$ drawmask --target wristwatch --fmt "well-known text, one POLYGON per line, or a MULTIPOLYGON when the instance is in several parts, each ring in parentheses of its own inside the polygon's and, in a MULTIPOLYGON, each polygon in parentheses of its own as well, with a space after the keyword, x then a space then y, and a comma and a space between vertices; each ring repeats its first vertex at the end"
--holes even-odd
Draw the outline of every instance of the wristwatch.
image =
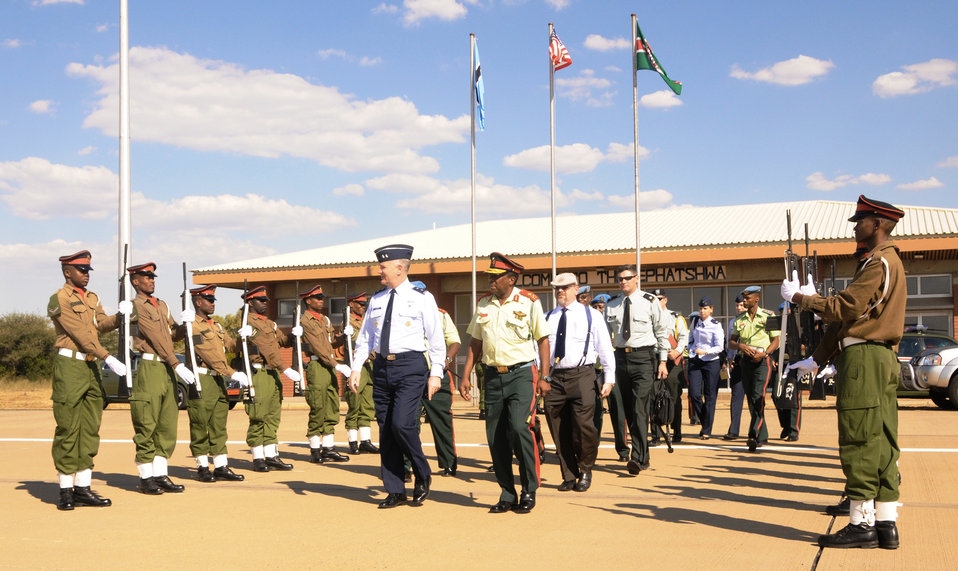
POLYGON ((547 375, 547 376, 540 377, 540 381, 544 381, 548 383, 549 384, 551 384, 552 380, 552 377, 547 375))

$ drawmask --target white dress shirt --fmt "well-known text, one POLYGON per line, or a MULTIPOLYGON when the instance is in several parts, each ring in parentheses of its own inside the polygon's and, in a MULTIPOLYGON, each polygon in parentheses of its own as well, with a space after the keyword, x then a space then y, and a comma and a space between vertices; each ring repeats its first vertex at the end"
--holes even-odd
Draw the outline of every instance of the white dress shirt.
POLYGON ((545 317, 550 329, 549 343, 551 360, 555 369, 574 368, 583 365, 593 365, 598 359, 603 368, 604 376, 604 383, 615 384, 615 359, 610 334, 605 324, 601 313, 574 300, 566 309, 566 328, 565 355, 557 364, 555 361, 556 335, 563 308, 560 304, 545 317), (590 312, 592 316, 591 332, 590 334, 586 312, 590 312), (585 347, 587 334, 589 338, 589 347, 585 347))

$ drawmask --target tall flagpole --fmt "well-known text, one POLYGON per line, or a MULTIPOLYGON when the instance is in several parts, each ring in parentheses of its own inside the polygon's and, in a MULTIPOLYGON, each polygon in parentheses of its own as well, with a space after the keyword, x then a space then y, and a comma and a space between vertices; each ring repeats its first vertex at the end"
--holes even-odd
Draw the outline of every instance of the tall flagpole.
POLYGON ((475 35, 470 32, 470 67, 470 98, 471 120, 471 223, 472 289, 472 310, 474 314, 477 306, 477 259, 476 255, 477 243, 476 218, 476 178, 475 121, 476 92, 477 88, 475 74, 475 35))
POLYGON ((637 27, 636 14, 632 13, 631 18, 632 51, 633 59, 632 63, 633 79, 633 104, 634 126, 634 173, 635 231, 636 261, 636 274, 640 276, 641 268, 640 254, 641 250, 640 233, 640 189, 639 166, 638 110, 637 83, 637 59, 636 44, 637 38, 636 33, 637 27))
MULTIPOLYGON (((555 279, 557 266, 556 259, 556 220, 555 197, 555 130, 554 107, 554 63, 550 56, 549 61, 550 110, 550 165, 551 187, 550 195, 551 201, 551 242, 552 264, 552 278, 555 279)), ((553 25, 550 21, 548 25, 548 40, 551 45, 553 31, 553 25)))
MULTIPOLYGON (((129 25, 128 0, 120 0, 120 45, 119 116, 119 190, 118 213, 118 275, 123 276, 126 270, 124 263, 124 252, 132 261, 131 228, 130 153, 130 108, 129 77, 129 25)), ((124 299, 131 299, 129 285, 127 285, 124 299)))

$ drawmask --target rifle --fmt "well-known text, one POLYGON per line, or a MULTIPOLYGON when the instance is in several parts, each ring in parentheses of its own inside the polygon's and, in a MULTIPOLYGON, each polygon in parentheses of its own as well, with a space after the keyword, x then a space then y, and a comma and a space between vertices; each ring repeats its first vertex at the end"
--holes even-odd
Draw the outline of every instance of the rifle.
MULTIPOLYGON (((303 363, 303 357, 301 337, 295 335, 295 346, 296 362, 301 379, 301 381, 294 386, 294 394, 302 395, 306 384, 306 380, 303 363)), ((295 311, 295 322, 294 326, 298 327, 301 323, 301 311, 302 301, 297 299, 295 311)), ((295 287, 297 297, 299 294, 299 283, 297 280, 295 287)))
MULTIPOLYGON (((188 365, 194 374, 195 380, 194 386, 197 398, 202 398, 202 389, 197 364, 195 350, 195 341, 193 338, 193 325, 192 321, 185 321, 186 336, 184 341, 188 359, 188 365)), ((187 279, 187 274, 186 263, 182 262, 182 269, 184 289, 182 297, 182 309, 186 311, 187 305, 187 301, 190 296, 187 279)))
MULTIPOLYGON (((249 381, 248 394, 250 404, 255 404, 255 389, 252 380, 253 379, 249 357, 248 339, 241 337, 241 341, 243 357, 243 363, 245 372, 249 381)), ((249 303, 247 298, 248 292, 248 281, 244 277, 244 292, 243 296, 244 302, 241 327, 246 327, 248 323, 249 303)))
MULTIPOLYGON (((772 398, 778 409, 793 409, 798 408, 801 396, 797 371, 790 372, 787 376, 783 374, 785 363, 785 355, 788 354, 790 363, 801 359, 801 333, 797 318, 791 316, 791 304, 786 300, 783 305, 783 312, 781 320, 779 353, 778 354, 778 370, 772 398)), ((785 274, 787 279, 791 279, 793 273, 800 270, 799 258, 794 252, 792 246, 792 235, 791 212, 787 210, 787 223, 788 247, 784 254, 785 274)))
MULTIPOLYGON (((118 393, 122 396, 130 396, 132 392, 133 381, 132 376, 131 341, 130 328, 131 324, 130 315, 124 315, 121 322, 118 334, 118 351, 121 355, 121 359, 127 367, 125 390, 124 395, 124 384, 118 385, 118 393)), ((128 258, 129 244, 124 244, 124 250, 123 265, 119 279, 119 292, 118 297, 120 301, 128 301, 128 294, 129 290, 128 286, 129 274, 126 270, 128 263, 128 258)))

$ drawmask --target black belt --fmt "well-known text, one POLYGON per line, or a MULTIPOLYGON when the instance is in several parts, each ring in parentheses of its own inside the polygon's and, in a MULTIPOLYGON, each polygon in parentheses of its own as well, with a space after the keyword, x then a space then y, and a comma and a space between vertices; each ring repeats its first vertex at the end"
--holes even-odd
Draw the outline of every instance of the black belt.
POLYGON ((413 359, 419 357, 425 358, 422 352, 410 351, 392 354, 377 354, 375 359, 383 359, 388 361, 403 360, 413 359))
POLYGON ((494 370, 500 374, 508 373, 528 365, 533 361, 529 361, 506 366, 501 366, 485 365, 486 368, 494 370))
POLYGON ((615 351, 618 352, 629 353, 641 351, 647 351, 654 350, 656 346, 645 346, 641 347, 625 347, 615 348, 615 351))
POLYGON ((583 365, 574 367, 561 368, 553 367, 552 370, 557 372, 559 371, 571 373, 580 371, 581 370, 594 370, 596 364, 593 363, 583 365))

